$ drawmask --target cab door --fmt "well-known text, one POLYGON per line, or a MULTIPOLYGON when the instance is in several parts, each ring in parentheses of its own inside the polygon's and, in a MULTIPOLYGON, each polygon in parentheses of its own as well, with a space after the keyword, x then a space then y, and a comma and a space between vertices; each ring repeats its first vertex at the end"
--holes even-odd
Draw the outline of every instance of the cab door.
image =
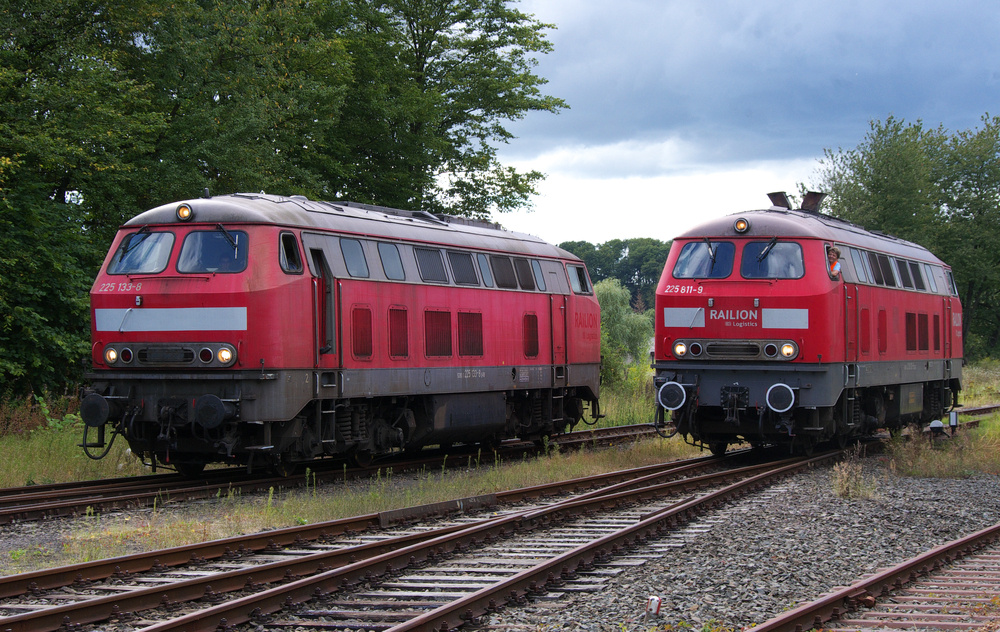
POLYGON ((341 364, 338 307, 338 285, 330 259, 335 252, 331 247, 336 245, 336 237, 303 234, 303 242, 308 254, 309 271, 311 275, 312 293, 311 336, 315 368, 340 368, 341 364))
POLYGON ((551 338, 552 350, 551 356, 553 365, 566 365, 566 330, 567 308, 567 296, 560 294, 550 294, 550 309, 552 328, 552 334, 551 338))

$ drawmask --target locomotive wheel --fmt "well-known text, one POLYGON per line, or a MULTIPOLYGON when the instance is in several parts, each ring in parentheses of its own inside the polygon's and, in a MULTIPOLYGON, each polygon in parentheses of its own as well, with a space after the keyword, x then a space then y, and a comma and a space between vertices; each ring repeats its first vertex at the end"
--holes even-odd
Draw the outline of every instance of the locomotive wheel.
POLYGON ((370 466, 373 460, 373 454, 369 451, 356 451, 352 453, 351 458, 358 467, 366 468, 370 466))
POLYGON ((724 456, 727 450, 728 443, 724 441, 713 441, 708 443, 710 452, 715 456, 724 456))

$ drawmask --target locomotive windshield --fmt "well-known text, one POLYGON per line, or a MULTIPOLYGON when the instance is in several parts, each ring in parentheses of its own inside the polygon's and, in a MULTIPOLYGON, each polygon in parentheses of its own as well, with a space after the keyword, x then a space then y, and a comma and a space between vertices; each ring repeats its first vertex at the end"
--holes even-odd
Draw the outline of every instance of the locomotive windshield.
POLYGON ((138 231, 127 235, 123 240, 108 265, 108 274, 155 274, 161 272, 166 268, 174 241, 174 233, 166 232, 149 232, 148 228, 144 227, 138 231))
POLYGON ((241 231, 229 231, 220 226, 216 230, 191 232, 185 237, 177 263, 177 271, 183 273, 231 273, 240 272, 247 268, 248 240, 246 233, 241 231))
POLYGON ((727 278, 732 272, 735 250, 733 242, 712 242, 707 239, 700 242, 691 242, 684 245, 678 258, 673 271, 674 278, 705 278, 714 279, 727 278))
POLYGON ((790 242, 779 242, 772 240, 768 242, 749 242, 744 246, 741 265, 741 273, 744 278, 789 279, 801 278, 804 274, 804 267, 802 249, 798 243, 790 242))

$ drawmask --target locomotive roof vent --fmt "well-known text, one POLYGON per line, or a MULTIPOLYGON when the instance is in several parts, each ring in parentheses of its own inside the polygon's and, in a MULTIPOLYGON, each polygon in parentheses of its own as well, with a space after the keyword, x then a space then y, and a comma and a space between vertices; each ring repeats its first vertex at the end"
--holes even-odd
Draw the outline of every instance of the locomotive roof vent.
POLYGON ((820 192, 810 191, 805 194, 803 199, 801 208, 804 210, 815 213, 819 213, 819 208, 823 200, 827 194, 820 192))
POLYGON ((772 204, 772 208, 779 209, 784 209, 791 210, 792 207, 789 199, 785 192, 775 192, 767 194, 772 204))
MULTIPOLYGON (((821 202, 825 198, 827 194, 822 192, 808 191, 804 197, 800 209, 812 213, 818 213, 821 202)), ((772 204, 772 209, 779 210, 783 209, 792 210, 792 203, 785 192, 775 192, 767 194, 772 204)))

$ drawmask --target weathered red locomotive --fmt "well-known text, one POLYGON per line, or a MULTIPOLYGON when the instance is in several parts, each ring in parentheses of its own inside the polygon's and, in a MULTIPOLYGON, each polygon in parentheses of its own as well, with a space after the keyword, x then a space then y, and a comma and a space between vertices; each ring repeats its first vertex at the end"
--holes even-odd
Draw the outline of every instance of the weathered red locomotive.
POLYGON ((807 193, 801 209, 793 210, 785 193, 770 194, 773 206, 710 221, 674 240, 657 289, 654 361, 658 425, 720 455, 730 443, 747 442, 755 446, 778 444, 809 453, 821 441, 834 440, 840 445, 881 428, 897 429, 912 423, 938 418, 957 404, 962 372, 962 310, 950 268, 921 246, 818 213, 823 194, 807 193))
POLYGON ((212 462, 270 466, 279 471, 318 457, 343 454, 361 461, 395 450, 458 443, 493 443, 512 436, 533 440, 569 429, 589 411, 599 417, 600 312, 586 268, 577 257, 531 236, 510 232, 488 222, 345 202, 318 202, 298 196, 235 194, 167 204, 138 215, 120 228, 92 290, 93 371, 80 414, 96 438, 84 436, 86 451, 107 447, 118 433, 154 468, 159 463, 193 475, 212 462))

